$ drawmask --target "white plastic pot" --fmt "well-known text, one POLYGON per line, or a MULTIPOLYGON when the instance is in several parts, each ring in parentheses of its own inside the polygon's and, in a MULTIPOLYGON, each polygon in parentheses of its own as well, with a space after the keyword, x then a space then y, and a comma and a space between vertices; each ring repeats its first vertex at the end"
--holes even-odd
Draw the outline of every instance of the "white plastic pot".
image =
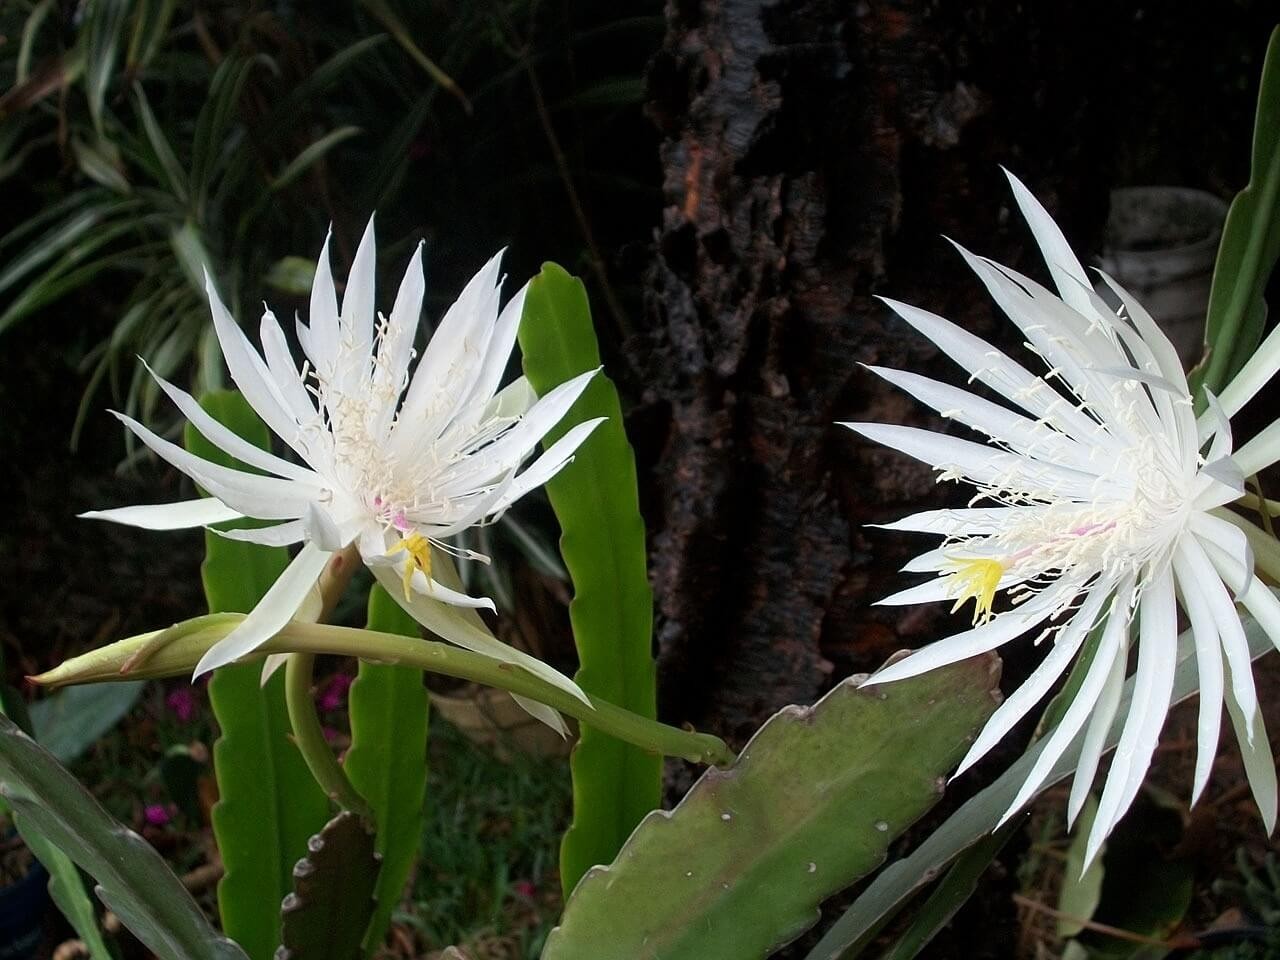
MULTIPOLYGON (((1200 190, 1179 187, 1145 186, 1113 190, 1101 266, 1141 302, 1170 337, 1186 367, 1196 363, 1202 351, 1205 318, 1214 262, 1228 205, 1217 196, 1200 190)), ((1109 291, 1102 294, 1110 301, 1109 291)))

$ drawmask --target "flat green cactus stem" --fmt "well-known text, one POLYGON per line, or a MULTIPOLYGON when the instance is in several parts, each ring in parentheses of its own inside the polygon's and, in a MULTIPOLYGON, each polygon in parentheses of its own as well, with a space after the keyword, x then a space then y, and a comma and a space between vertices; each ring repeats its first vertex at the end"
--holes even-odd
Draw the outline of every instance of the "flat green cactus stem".
POLYGON ((592 868, 575 889, 560 925, 548 938, 542 960, 749 960, 766 957, 816 923, 820 902, 873 870, 884 860, 889 844, 940 798, 946 778, 997 703, 998 658, 992 653, 907 681, 858 689, 858 677, 845 681, 812 707, 785 707, 759 730, 732 768, 708 770, 673 811, 652 812, 640 824, 610 866, 592 868))

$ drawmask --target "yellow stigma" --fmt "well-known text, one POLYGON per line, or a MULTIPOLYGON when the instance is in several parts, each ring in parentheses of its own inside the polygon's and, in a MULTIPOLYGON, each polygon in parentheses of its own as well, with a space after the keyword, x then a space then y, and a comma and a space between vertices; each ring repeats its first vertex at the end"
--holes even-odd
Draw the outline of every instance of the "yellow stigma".
POLYGON ((411 602, 411 587, 414 571, 421 570, 429 579, 431 570, 431 542, 418 532, 414 532, 390 546, 387 552, 390 556, 404 549, 410 556, 406 561, 403 576, 403 585, 406 601, 411 602))
POLYGON ((991 617, 995 593, 1006 566, 998 560, 987 558, 957 558, 951 562, 956 571, 954 591, 957 598, 951 612, 957 612, 967 600, 973 599, 975 603, 973 623, 987 622, 991 617))

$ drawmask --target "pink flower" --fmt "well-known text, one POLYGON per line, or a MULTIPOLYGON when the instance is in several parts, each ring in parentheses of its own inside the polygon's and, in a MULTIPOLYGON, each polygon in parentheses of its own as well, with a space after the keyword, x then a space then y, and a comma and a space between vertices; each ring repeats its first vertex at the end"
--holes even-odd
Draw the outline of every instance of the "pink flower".
POLYGON ((144 818, 147 824, 153 826, 158 827, 167 825, 171 820, 171 816, 167 807, 162 804, 152 804, 145 807, 144 812, 144 818))
POLYGON ((189 687, 177 687, 167 695, 165 702, 168 709, 172 712, 179 722, 184 724, 189 723, 195 718, 198 708, 193 690, 189 687))
POLYGON ((339 673, 332 676, 323 687, 318 696, 318 705, 320 710, 328 712, 340 709, 344 703, 345 697, 353 681, 352 675, 339 673))

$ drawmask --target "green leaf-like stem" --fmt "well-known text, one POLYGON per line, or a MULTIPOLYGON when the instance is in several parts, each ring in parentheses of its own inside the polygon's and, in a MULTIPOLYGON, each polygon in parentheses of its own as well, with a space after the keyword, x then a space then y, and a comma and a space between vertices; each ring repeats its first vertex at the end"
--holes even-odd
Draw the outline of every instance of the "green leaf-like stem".
POLYGON ((822 900, 870 872, 884 859, 890 843, 940 798, 946 778, 997 704, 998 657, 985 655, 894 684, 859 687, 859 676, 843 682, 812 707, 785 707, 756 733, 732 768, 708 770, 672 812, 656 811, 646 817, 609 867, 592 868, 568 901, 561 925, 549 936, 542 960, 761 960, 814 924, 822 900))
MULTIPOLYGON (((626 437, 617 389, 603 373, 597 373, 577 402, 542 442, 549 447, 575 425, 594 418, 606 418, 577 450, 574 461, 548 482, 546 488, 561 528, 560 550, 575 589, 569 612, 580 664, 574 680, 586 691, 648 718, 656 717, 656 673, 652 650, 652 593, 648 578, 645 528, 640 512, 634 455, 626 437)), ((590 866, 611 861, 641 818, 661 803, 661 758, 617 740, 587 723, 572 754, 573 820, 561 845, 561 880, 566 896, 590 866)), ((519 333, 525 375, 539 396, 579 374, 598 369, 601 362, 583 283, 549 262, 529 286, 519 333)))
MULTIPOLYGON (((592 698, 589 705, 562 688, 513 665, 445 643, 356 628, 293 621, 255 651, 250 664, 270 654, 299 652, 358 657, 380 663, 403 665, 499 688, 547 705, 615 737, 660 755, 678 757, 694 762, 722 765, 733 761, 733 754, 721 739, 712 735, 678 729, 633 713, 600 698, 592 698)), ((141 647, 156 636, 152 633, 129 638, 71 659, 32 680, 50 686, 187 675, 206 649, 233 629, 240 619, 232 615, 220 615, 189 620, 173 628, 175 638, 153 653, 137 670, 123 677, 119 669, 141 647)))

